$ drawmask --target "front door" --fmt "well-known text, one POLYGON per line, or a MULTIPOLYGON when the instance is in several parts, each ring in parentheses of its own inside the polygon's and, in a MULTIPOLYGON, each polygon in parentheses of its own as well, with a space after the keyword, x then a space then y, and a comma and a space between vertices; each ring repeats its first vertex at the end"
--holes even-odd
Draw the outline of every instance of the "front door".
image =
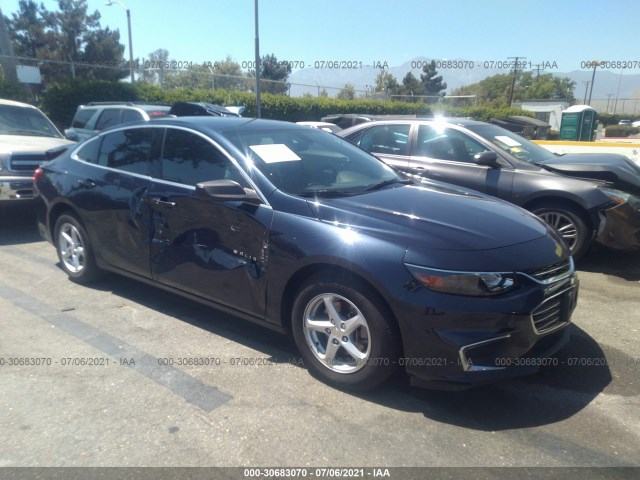
POLYGON ((167 127, 161 161, 161 172, 146 195, 152 209, 153 239, 151 250, 151 266, 153 278, 162 283, 257 316, 264 316, 268 259, 268 233, 273 215, 272 209, 266 205, 256 205, 235 201, 221 202, 197 199, 195 193, 195 184, 202 182, 231 178, 249 189, 249 183, 237 168, 214 143, 194 131, 167 127))

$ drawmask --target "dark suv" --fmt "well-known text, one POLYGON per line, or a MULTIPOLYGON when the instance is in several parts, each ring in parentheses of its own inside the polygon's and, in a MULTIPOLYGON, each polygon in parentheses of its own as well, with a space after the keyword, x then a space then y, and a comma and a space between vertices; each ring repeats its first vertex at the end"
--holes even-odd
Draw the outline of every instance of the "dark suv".
POLYGON ((71 128, 65 130, 65 135, 69 140, 80 141, 93 136, 106 128, 120 124, 161 117, 168 115, 171 106, 162 104, 141 104, 129 102, 92 102, 85 105, 79 106, 72 122, 71 128))

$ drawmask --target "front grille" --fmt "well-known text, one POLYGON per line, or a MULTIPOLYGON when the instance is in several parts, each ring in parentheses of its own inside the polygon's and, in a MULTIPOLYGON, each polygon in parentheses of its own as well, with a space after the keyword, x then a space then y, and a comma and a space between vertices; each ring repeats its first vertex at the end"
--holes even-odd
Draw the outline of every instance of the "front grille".
POLYGON ((17 154, 11 156, 9 167, 9 170, 17 172, 33 172, 44 162, 48 160, 45 154, 17 154))
POLYGON ((539 281, 542 281, 562 275, 570 271, 572 267, 570 259, 566 259, 562 261, 548 266, 525 272, 530 276, 534 278, 539 281))
POLYGON ((562 327, 570 321, 571 313, 575 307, 577 288, 572 278, 563 284, 560 291, 557 290, 560 285, 554 285, 553 289, 547 291, 558 291, 545 299, 532 313, 532 318, 535 331, 539 334, 547 333, 562 327))

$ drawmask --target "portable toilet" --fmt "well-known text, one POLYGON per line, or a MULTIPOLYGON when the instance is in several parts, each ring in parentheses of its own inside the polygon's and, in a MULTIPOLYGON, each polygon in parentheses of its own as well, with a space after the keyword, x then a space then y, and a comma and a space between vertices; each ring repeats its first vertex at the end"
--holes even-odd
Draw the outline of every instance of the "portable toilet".
POLYGON ((594 131, 596 123, 596 111, 592 108, 586 105, 575 105, 563 111, 559 136, 559 140, 589 141, 593 140, 594 131))

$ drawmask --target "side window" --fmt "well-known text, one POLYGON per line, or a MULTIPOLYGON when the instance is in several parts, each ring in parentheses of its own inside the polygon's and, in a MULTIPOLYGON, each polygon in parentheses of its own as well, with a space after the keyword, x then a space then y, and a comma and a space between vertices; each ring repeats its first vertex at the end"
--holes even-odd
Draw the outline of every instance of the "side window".
POLYGON ((371 153, 377 153, 399 155, 407 155, 408 149, 408 141, 410 125, 408 124, 384 125, 375 126, 367 130, 363 135, 358 146, 371 153))
POLYGON ((100 149, 100 153, 98 159, 98 164, 124 171, 146 175, 150 175, 149 155, 153 141, 154 135, 157 129, 147 128, 133 128, 115 132, 104 136, 100 149))
POLYGON ((139 112, 135 110, 131 110, 125 109, 123 112, 122 123, 134 122, 136 121, 143 120, 142 114, 139 112))
POLYGON ((244 180, 233 164, 216 148, 205 139, 193 133, 183 130, 168 128, 166 133, 161 164, 162 172, 162 178, 169 181, 194 186, 198 183, 213 180, 232 179, 244 185, 244 180))
POLYGON ((84 144, 76 154, 79 159, 92 163, 98 163, 99 151, 102 138, 96 138, 98 139, 88 141, 84 144))
POLYGON ((483 145, 466 135, 456 130, 452 129, 437 130, 430 126, 426 125, 420 125, 418 130, 417 145, 415 155, 439 159, 470 163, 473 163, 473 156, 478 153, 487 150, 483 145))
POLYGON ((107 108, 102 113, 96 124, 96 130, 103 130, 119 123, 119 118, 121 109, 107 108))
POLYGON ((71 127, 74 128, 80 128, 80 129, 84 128, 91 117, 96 113, 96 109, 80 109, 76 114, 73 119, 71 127))

